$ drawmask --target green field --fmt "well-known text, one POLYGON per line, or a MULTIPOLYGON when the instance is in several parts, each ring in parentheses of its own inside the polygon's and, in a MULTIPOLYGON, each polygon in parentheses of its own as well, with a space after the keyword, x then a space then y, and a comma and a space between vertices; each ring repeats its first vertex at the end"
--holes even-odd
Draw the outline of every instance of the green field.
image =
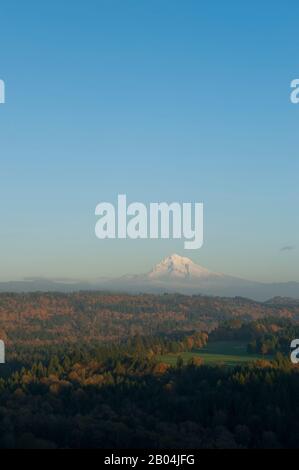
POLYGON ((271 356, 253 355, 247 353, 247 343, 238 341, 219 341, 207 343, 207 347, 190 352, 184 352, 176 354, 167 354, 159 357, 160 361, 172 365, 176 365, 177 359, 180 356, 183 360, 185 364, 193 357, 199 357, 203 359, 204 363, 208 365, 223 364, 230 366, 233 366, 238 364, 261 359, 271 359, 271 356))

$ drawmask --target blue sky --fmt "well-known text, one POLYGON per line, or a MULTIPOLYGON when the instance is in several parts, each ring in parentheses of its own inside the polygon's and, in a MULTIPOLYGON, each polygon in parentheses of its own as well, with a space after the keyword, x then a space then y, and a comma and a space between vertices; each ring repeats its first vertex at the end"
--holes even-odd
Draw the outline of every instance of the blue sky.
POLYGON ((0 78, 6 81, 7 103, 0 107, 0 152, 1 158, 0 213, 1 219, 0 280, 34 276, 88 278, 146 271, 161 258, 177 251, 214 270, 257 280, 299 280, 298 156, 299 106, 290 104, 290 81, 299 77, 298 44, 298 2, 222 1, 207 2, 166 0, 162 1, 54 0, 50 2, 5 0, 1 2, 0 57, 0 78), (152 202, 159 201, 203 201, 205 205, 205 246, 197 251, 183 251, 183 241, 99 241, 94 234, 96 204, 102 200, 115 201, 118 193, 126 193, 130 201, 152 202), (281 251, 287 245, 294 249, 281 251))

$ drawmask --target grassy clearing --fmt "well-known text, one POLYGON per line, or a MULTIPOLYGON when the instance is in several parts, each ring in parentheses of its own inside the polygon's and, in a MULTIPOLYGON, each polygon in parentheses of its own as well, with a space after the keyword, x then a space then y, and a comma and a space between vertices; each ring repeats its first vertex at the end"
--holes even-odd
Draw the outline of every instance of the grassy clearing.
POLYGON ((179 355, 186 364, 192 357, 198 357, 202 358, 205 364, 210 365, 223 364, 231 366, 261 359, 270 359, 270 356, 252 355, 247 353, 247 343, 238 341, 219 341, 207 343, 207 347, 190 352, 184 352, 176 354, 168 354, 160 356, 160 361, 171 365, 175 365, 179 355))

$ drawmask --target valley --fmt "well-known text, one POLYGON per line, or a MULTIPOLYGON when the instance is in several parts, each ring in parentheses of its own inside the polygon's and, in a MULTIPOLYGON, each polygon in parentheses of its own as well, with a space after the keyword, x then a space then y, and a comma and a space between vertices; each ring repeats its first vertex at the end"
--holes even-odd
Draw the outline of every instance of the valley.
POLYGON ((175 354, 168 354, 160 356, 157 360, 172 366, 177 365, 178 361, 182 360, 183 364, 187 365, 192 362, 193 359, 202 361, 202 364, 207 365, 213 365, 234 366, 256 361, 261 360, 270 360, 274 357, 270 355, 253 354, 249 354, 247 350, 247 345, 246 341, 215 341, 210 342, 204 347, 200 349, 196 349, 192 351, 188 351, 175 354))

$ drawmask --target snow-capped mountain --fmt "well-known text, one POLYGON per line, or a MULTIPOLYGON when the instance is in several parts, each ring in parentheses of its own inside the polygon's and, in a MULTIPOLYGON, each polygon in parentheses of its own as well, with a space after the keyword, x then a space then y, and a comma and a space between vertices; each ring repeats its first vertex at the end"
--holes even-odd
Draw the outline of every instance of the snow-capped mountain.
POLYGON ((262 301, 278 296, 299 299, 299 283, 295 282, 279 283, 262 283, 243 279, 211 271, 195 263, 189 258, 173 254, 155 265, 150 271, 144 274, 128 275, 115 279, 100 278, 92 282, 79 281, 65 282, 57 280, 37 279, 14 282, 0 283, 0 292, 16 292, 49 291, 71 292, 81 290, 101 290, 118 291, 132 293, 173 293, 220 296, 232 297, 240 296, 262 301))
POLYGON ((231 280, 229 276, 211 271, 195 263, 190 259, 176 254, 172 254, 155 265, 149 273, 132 276, 125 276, 117 280, 113 281, 111 285, 116 285, 130 291, 157 292, 177 292, 189 294, 196 293, 201 293, 211 289, 215 285, 220 285, 231 280))
POLYGON ((286 283, 262 283, 239 278, 211 271, 195 263, 189 258, 180 256, 176 254, 172 254, 164 259, 153 267, 152 270, 145 274, 135 275, 129 275, 113 280, 104 283, 105 289, 122 291, 136 293, 168 293, 175 292, 183 294, 195 294, 232 297, 241 296, 264 301, 272 297, 279 296, 286 296, 295 298, 299 298, 299 283, 294 282, 286 283))
POLYGON ((201 266, 196 264, 189 258, 180 256, 176 254, 174 254, 164 259, 159 263, 155 265, 153 269, 149 272, 147 276, 149 280, 184 280, 201 279, 210 277, 221 276, 220 274, 210 272, 209 270, 201 266))

